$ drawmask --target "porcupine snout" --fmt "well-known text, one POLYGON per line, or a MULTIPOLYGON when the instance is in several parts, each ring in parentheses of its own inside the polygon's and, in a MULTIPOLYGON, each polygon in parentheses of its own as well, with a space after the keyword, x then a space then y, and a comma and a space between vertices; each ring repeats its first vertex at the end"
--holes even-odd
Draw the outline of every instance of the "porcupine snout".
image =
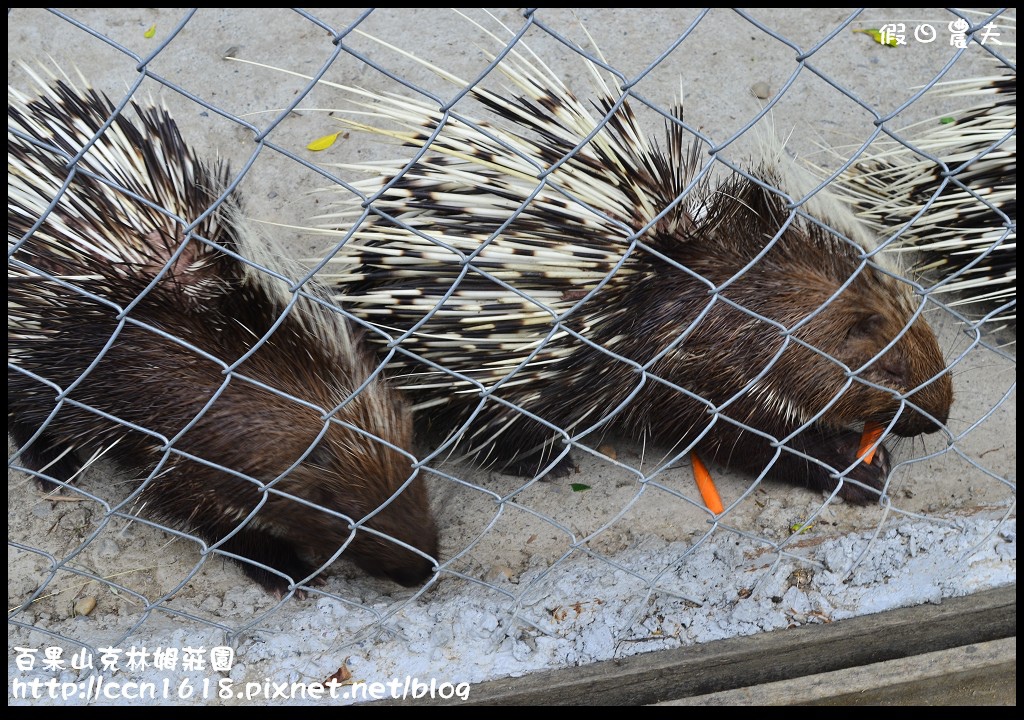
POLYGON ((900 416, 893 429, 899 436, 910 437, 920 434, 937 432, 947 423, 954 395, 951 375, 948 371, 940 348, 933 331, 919 319, 908 331, 906 336, 896 348, 904 374, 907 391, 906 399, 909 405, 900 416), (912 348, 913 352, 907 352, 903 346, 912 348))

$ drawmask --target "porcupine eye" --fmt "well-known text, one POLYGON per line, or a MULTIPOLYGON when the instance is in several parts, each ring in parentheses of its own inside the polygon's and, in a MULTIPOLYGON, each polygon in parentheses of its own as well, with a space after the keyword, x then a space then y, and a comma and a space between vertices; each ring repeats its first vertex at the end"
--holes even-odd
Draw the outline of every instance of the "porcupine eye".
POLYGON ((908 372, 905 357, 896 345, 879 358, 872 360, 878 353, 891 340, 885 336, 885 321, 882 315, 875 313, 860 319, 851 326, 847 336, 847 345, 851 350, 849 357, 857 367, 871 360, 870 370, 876 379, 900 387, 905 385, 908 372))
POLYGON ((331 467, 331 459, 329 454, 322 441, 306 456, 304 463, 307 465, 322 468, 327 468, 331 467))
POLYGON ((860 319, 852 325, 847 335, 847 339, 850 341, 871 340, 880 336, 884 327, 884 319, 881 314, 875 313, 860 319))

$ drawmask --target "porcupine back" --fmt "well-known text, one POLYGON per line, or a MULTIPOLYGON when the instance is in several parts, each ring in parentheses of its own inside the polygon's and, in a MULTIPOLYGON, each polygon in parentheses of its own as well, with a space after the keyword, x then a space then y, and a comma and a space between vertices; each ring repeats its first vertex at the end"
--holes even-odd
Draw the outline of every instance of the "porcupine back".
POLYGON ((941 115, 898 129, 894 138, 877 142, 835 180, 837 192, 863 220, 883 236, 894 236, 888 249, 915 256, 915 270, 937 284, 932 291, 952 307, 966 306, 968 313, 982 310, 993 319, 1015 319, 1016 259, 1016 73, 1000 64, 991 75, 937 84, 925 95, 943 102, 941 115))
POLYGON ((34 99, 9 91, 9 364, 8 419, 23 464, 44 479, 69 483, 99 456, 144 480, 137 503, 146 517, 167 521, 213 545, 240 529, 218 549, 242 557, 242 569, 266 587, 279 592, 311 575, 340 550, 367 571, 411 585, 429 576, 436 553, 436 533, 424 487, 409 463, 410 419, 405 405, 374 375, 376 363, 342 317, 327 308, 317 289, 309 285, 293 294, 287 276, 266 274, 255 266, 281 262, 274 249, 247 231, 224 164, 209 167, 186 146, 165 108, 134 105, 138 125, 121 113, 104 129, 115 108, 105 96, 61 80, 34 99), (96 139, 69 172, 67 162, 96 139))
POLYGON ((813 188, 770 142, 755 170, 716 178, 687 139, 680 108, 668 119, 663 148, 645 134, 625 101, 602 85, 586 104, 525 52, 512 51, 499 66, 517 89, 509 97, 477 87, 471 94, 501 119, 497 123, 445 114, 423 101, 343 87, 355 103, 387 122, 382 130, 349 120, 350 126, 382 133, 427 151, 408 167, 406 160, 344 167, 378 174, 357 187, 374 201, 366 218, 359 200, 326 219, 343 239, 321 272, 341 305, 392 333, 406 359, 395 373, 417 398, 417 407, 474 458, 518 473, 537 474, 557 460, 564 469, 568 445, 610 426, 653 438, 681 451, 700 438, 699 449, 737 468, 831 490, 844 471, 840 494, 855 501, 877 497, 888 472, 888 455, 884 451, 870 464, 856 462, 860 429, 865 421, 890 424, 892 433, 909 436, 936 430, 947 420, 953 390, 940 350, 911 286, 877 259, 870 239, 846 210, 813 188), (780 454, 771 443, 786 440, 780 454))

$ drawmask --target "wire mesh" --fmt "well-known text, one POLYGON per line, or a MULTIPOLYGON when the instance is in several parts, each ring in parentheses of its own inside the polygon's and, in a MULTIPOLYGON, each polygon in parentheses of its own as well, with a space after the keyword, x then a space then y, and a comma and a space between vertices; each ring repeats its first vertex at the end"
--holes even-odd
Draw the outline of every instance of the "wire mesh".
MULTIPOLYGON (((559 170, 588 147, 605 124, 571 138, 576 150, 555 162, 528 154, 500 133, 500 121, 473 97, 478 88, 510 94, 500 70, 519 53, 530 53, 585 103, 595 97, 592 67, 605 78, 613 105, 591 107, 606 119, 628 104, 652 138, 674 122, 700 150, 700 179, 735 173, 764 182, 751 171, 769 136, 786 135, 786 150, 815 172, 807 188, 782 188, 792 221, 814 219, 813 197, 857 174, 879 140, 917 150, 912 122, 950 111, 941 83, 1015 71, 1015 24, 1007 14, 930 11, 795 12, 534 10, 462 16, 448 11, 121 11, 89 9, 71 12, 9 11, 9 82, 25 94, 35 90, 16 60, 77 68, 121 109, 154 96, 167 106, 200 156, 227 158, 249 222, 282 242, 291 258, 235 257, 304 301, 358 228, 378 219, 446 252, 445 285, 428 293, 413 326, 395 329, 393 310, 367 303, 336 307, 378 352, 376 371, 406 386, 412 361, 433 371, 447 392, 473 398, 452 436, 426 432, 440 402, 407 392, 418 408, 411 471, 427 483, 441 540, 435 574, 410 590, 367 576, 345 560, 331 564, 323 585, 294 577, 303 596, 275 596, 247 579, 216 543, 148 518, 136 500, 142 479, 158 477, 162 466, 111 468, 98 462, 52 497, 42 494, 14 445, 9 450, 9 652, 12 677, 79 680, 91 671, 54 661, 45 672, 21 669, 22 648, 64 647, 66 653, 132 646, 232 646, 240 662, 217 675, 232 680, 321 681, 348 665, 359 679, 419 675, 469 682, 833 619, 959 594, 1013 579, 1015 557, 1015 326, 991 321, 1015 313, 1015 298, 999 300, 997 313, 959 307, 911 263, 895 276, 920 297, 916 312, 933 326, 955 383, 956 403, 941 432, 900 442, 880 501, 857 507, 835 496, 712 466, 726 510, 710 513, 693 483, 688 458, 692 446, 638 442, 615 424, 646 385, 663 386, 708 405, 708 428, 736 423, 727 410, 654 371, 655 358, 640 362, 609 350, 571 323, 585 300, 622 279, 628 257, 647 254, 675 273, 694 273, 645 241, 645 234, 673 210, 664 206, 636 225, 564 188, 559 170), (384 170, 416 168, 447 123, 460 123, 508 150, 510 163, 529 170, 529 188, 487 225, 486 240, 468 248, 443 244, 382 201, 393 179, 366 182, 353 165, 385 161, 384 170), (608 274, 550 302, 487 264, 487 252, 545 192, 596 216, 626 249, 607 265, 608 274), (417 331, 434 327, 468 273, 537 314, 542 330, 494 376, 465 372, 490 358, 479 345, 457 366, 446 365, 417 331), (511 403, 504 393, 532 369, 539 350, 560 339, 631 369, 636 382, 594 417, 569 427, 546 420, 540 406, 511 403), (501 410, 546 426, 555 449, 524 477, 456 460, 482 418, 501 410), (410 148, 336 124, 359 98, 338 85, 372 92, 371 106, 395 97, 421 104, 437 117, 430 140, 410 148), (902 22, 910 28, 903 47, 882 46, 862 31, 902 22), (566 477, 545 477, 545 471, 571 455, 576 466, 566 477), (940 27, 940 42, 924 43, 912 36, 924 26, 940 27), (317 152, 307 146, 336 132, 337 142, 317 152), (467 79, 453 83, 425 62, 467 79), (948 39, 964 24, 963 48, 948 39), (351 212, 343 225, 334 217, 341 206, 351 212), (85 617, 80 602, 98 600, 85 617)), ((713 300, 779 330, 784 339, 776 358, 792 345, 809 347, 796 330, 729 299, 727 287, 703 279, 713 300)), ((1015 247, 1015 219, 986 197, 997 211, 991 251, 1015 247)), ((897 245, 904 230, 893 226, 862 252, 865 266, 897 245)), ((703 315, 662 344, 658 358, 683 346, 703 315)), ((584 373, 569 391, 581 404, 601 378, 584 373)), ((232 382, 241 360, 191 348, 221 365, 232 382)), ((75 404, 75 391, 35 375, 63 403, 75 404)), ((19 267, 19 242, 9 234, 9 275, 19 267)), ((213 673, 198 666, 172 674, 199 682, 213 673)), ((173 439, 155 434, 167 458, 181 455, 173 439)), ((259 453, 275 452, 259 439, 231 438, 259 453)), ((1015 158, 1015 129, 995 141, 1015 158)), ((308 402, 278 387, 265 387, 286 402, 308 402)), ((172 328, 146 327, 179 344, 172 328)), ((128 676, 149 678, 146 667, 133 666, 128 676)), ((767 437, 781 455, 787 438, 767 437)), ((9 374, 26 372, 9 356, 9 374)), ((750 374, 749 393, 765 375, 750 374)), ((202 218, 182 218, 186 232, 202 218)))

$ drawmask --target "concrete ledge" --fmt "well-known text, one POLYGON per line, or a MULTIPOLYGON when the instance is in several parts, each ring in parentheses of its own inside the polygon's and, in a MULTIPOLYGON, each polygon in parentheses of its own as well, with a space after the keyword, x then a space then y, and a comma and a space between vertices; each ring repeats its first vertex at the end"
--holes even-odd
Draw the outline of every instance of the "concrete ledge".
MULTIPOLYGON (((1015 704, 1016 585, 943 601, 840 621, 685 647, 584 666, 535 673, 525 677, 491 681, 474 686, 465 705, 640 705, 674 701, 680 704, 858 704, 956 704, 949 692, 958 687, 960 701, 972 704, 1015 704)), ((389 701, 383 704, 451 704, 455 703, 419 701, 389 701)))

